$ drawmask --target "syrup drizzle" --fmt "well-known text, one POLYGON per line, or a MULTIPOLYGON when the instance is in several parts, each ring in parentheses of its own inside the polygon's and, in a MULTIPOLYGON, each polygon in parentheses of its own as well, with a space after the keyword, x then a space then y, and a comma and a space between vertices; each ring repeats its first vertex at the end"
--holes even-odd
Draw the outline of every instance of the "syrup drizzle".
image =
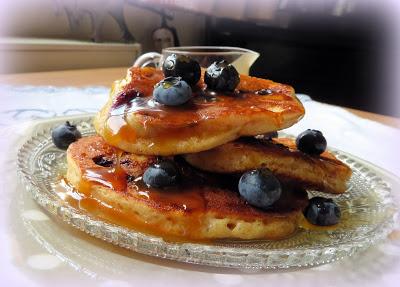
MULTIPOLYGON (((182 173, 184 180, 181 185, 164 190, 154 189, 147 187, 140 177, 134 178, 126 172, 121 163, 122 152, 118 152, 115 165, 108 167, 102 167, 86 169, 79 187, 79 192, 75 194, 70 193, 69 199, 82 208, 90 211, 112 222, 155 234, 160 234, 158 224, 148 224, 138 219, 138 215, 128 210, 123 209, 119 206, 104 202, 91 197, 93 186, 98 185, 113 189, 114 191, 124 193, 142 200, 147 200, 174 210, 179 210, 191 213, 190 222, 180 235, 190 239, 196 239, 190 236, 197 234, 201 212, 206 208, 207 202, 201 186, 205 181, 208 185, 225 188, 226 181, 224 177, 216 179, 203 174, 198 174, 192 169, 183 168, 182 173)), ((177 107, 169 107, 161 105, 151 99, 152 87, 160 79, 150 76, 139 79, 139 85, 133 81, 116 97, 113 103, 105 125, 105 137, 110 145, 116 145, 122 141, 135 142, 138 136, 136 131, 128 123, 128 117, 132 114, 139 114, 145 116, 157 118, 164 123, 162 131, 157 132, 157 137, 173 133, 178 137, 185 134, 186 129, 190 132, 191 127, 197 125, 200 121, 219 116, 223 113, 229 114, 232 108, 239 109, 244 113, 253 113, 257 111, 269 112, 279 125, 282 121, 281 116, 276 111, 256 107, 260 97, 252 97, 252 101, 249 106, 249 97, 258 93, 249 91, 239 91, 229 95, 219 94, 199 88, 194 91, 194 98, 184 105, 177 107), (202 109, 215 105, 219 101, 217 114, 211 110, 202 113, 202 109), (133 85, 136 89, 131 89, 133 85)), ((274 107, 284 96, 280 94, 280 99, 274 99, 273 94, 268 97, 274 107)), ((289 205, 283 201, 275 206, 279 212, 289 205)), ((142 122, 143 128, 146 129, 146 122, 142 122)))
POLYGON ((86 169, 83 175, 83 179, 78 189, 86 191, 85 193, 90 193, 92 183, 97 183, 101 185, 119 192, 125 192, 127 188, 127 175, 121 166, 120 159, 123 151, 118 151, 116 158, 116 165, 109 167, 102 167, 86 169))
MULTIPOLYGON (((92 197, 91 191, 96 184, 107 186, 112 185, 106 175, 101 181, 91 179, 86 182, 91 184, 80 186, 79 191, 75 190, 62 179, 56 190, 59 196, 74 207, 86 210, 92 214, 112 223, 116 224, 154 235, 161 236, 167 241, 182 242, 203 242, 208 240, 200 240, 196 237, 199 233, 202 220, 203 220, 202 213, 206 209, 207 201, 204 196, 203 189, 199 187, 200 182, 196 182, 191 187, 184 184, 167 190, 163 190, 150 188, 145 185, 140 177, 128 183, 131 189, 136 191, 136 197, 145 201, 150 201, 163 206, 170 206, 174 212, 181 209, 184 212, 188 212, 188 216, 180 223, 185 227, 181 229, 179 234, 166 234, 163 230, 163 225, 168 224, 175 224, 167 217, 160 222, 149 222, 143 221, 140 217, 141 215, 126 209, 121 209, 120 205, 109 202, 105 202, 96 198, 92 197)), ((297 198, 296 191, 289 191, 285 190, 280 201, 278 201, 274 209, 282 212, 291 210, 289 202, 293 202, 297 198)), ((312 231, 323 231, 334 230, 341 224, 333 226, 325 227, 316 226, 311 224, 302 216, 300 220, 300 227, 312 231)), ((223 187, 227 188, 227 183, 224 181, 223 187)), ((105 173, 97 173, 96 178, 100 175, 105 173)))
MULTIPOLYGON (((182 180, 178 185, 162 189, 148 187, 143 181, 141 176, 134 178, 130 174, 125 165, 128 161, 123 157, 122 151, 117 151, 113 166, 109 167, 87 168, 85 172, 77 191, 70 188, 65 192, 63 199, 72 205, 88 211, 92 214, 114 223, 144 232, 161 236, 172 241, 199 241, 197 237, 200 233, 204 212, 212 208, 220 209, 219 202, 209 202, 209 190, 213 191, 220 189, 230 192, 237 193, 237 187, 238 175, 217 175, 196 170, 189 165, 180 157, 175 157, 175 161, 180 169, 182 180), (144 202, 145 205, 149 205, 165 214, 171 211, 185 214, 177 225, 180 229, 172 235, 165 231, 164 224, 171 224, 175 226, 173 221, 169 222, 168 216, 157 222, 152 219, 144 220, 142 216, 146 216, 128 208, 123 208, 118 200, 113 202, 113 196, 102 197, 104 201, 98 199, 97 192, 98 185, 113 189, 115 192, 122 193, 136 203, 144 202)), ((298 196, 299 192, 285 192, 279 201, 268 211, 279 216, 284 212, 290 212, 297 205, 296 201, 304 202, 303 196, 298 196)), ((245 219, 248 215, 251 221, 261 211, 252 211, 247 207, 239 204, 239 210, 235 209, 245 219)), ((232 194, 227 196, 236 196, 232 194)))
MULTIPOLYGON (((152 96, 153 86, 164 77, 160 71, 145 70, 137 74, 132 75, 132 79, 115 98, 106 121, 104 136, 109 143, 117 146, 122 141, 128 143, 135 143, 138 137, 145 137, 139 133, 144 133, 146 138, 154 145, 162 144, 162 137, 176 137, 186 139, 193 134, 193 127, 204 121, 230 115, 234 111, 239 115, 249 115, 260 112, 269 114, 279 127, 283 125, 283 118, 279 111, 292 109, 292 97, 276 89, 247 90, 242 88, 231 93, 223 93, 210 90, 200 84, 193 88, 193 98, 185 104, 175 107, 165 106, 154 101, 152 96), (135 128, 131 127, 129 117, 133 119, 136 115, 140 115, 135 122, 135 128), (154 135, 145 133, 149 125, 153 125, 154 135), (267 99, 260 95, 268 95, 267 99), (270 101, 270 105, 265 103, 270 101)), ((210 133, 218 133, 222 130, 220 126, 208 127, 215 130, 206 131, 210 133)))
POLYGON ((206 206, 206 201, 203 193, 201 189, 192 185, 193 186, 185 186, 185 184, 174 187, 163 189, 158 189, 149 187, 144 184, 141 177, 140 177, 135 180, 134 188, 138 190, 137 191, 138 195, 143 198, 150 201, 159 203, 161 207, 162 206, 166 206, 172 210, 180 210, 191 213, 204 211, 206 206))

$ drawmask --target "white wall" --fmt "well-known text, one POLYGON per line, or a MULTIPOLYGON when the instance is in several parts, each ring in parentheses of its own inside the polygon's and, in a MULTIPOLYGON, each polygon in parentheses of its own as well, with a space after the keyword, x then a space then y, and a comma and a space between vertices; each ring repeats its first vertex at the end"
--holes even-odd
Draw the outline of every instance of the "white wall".
MULTIPOLYGON (((32 37, 67 38, 89 40, 90 36, 90 21, 88 16, 84 16, 78 32, 74 34, 70 32, 66 15, 64 9, 59 9, 61 1, 69 1, 70 5, 76 1, 78 5, 98 7, 100 5, 105 5, 110 1, 124 1, 122 0, 0 0, 2 2, 0 12, 1 23, 0 32, 1 36, 32 37)), ((125 4, 124 14, 130 30, 135 37, 143 46, 143 51, 151 51, 153 47, 151 36, 151 32, 160 25, 160 17, 156 14, 137 7, 125 4)), ((176 28, 182 45, 198 45, 203 43, 204 35, 205 18, 195 14, 181 11, 177 12, 173 12, 174 20, 168 23, 176 28)), ((120 37, 118 26, 110 16, 107 16, 102 31, 102 38, 106 41, 118 41, 120 37)))

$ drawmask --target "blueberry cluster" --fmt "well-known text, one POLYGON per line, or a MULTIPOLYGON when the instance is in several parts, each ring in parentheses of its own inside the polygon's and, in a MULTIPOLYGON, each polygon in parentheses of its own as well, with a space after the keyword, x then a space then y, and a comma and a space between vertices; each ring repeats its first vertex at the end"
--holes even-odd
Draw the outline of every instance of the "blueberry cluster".
MULTIPOLYGON (((201 71, 199 63, 186 56, 174 54, 166 58, 163 65, 164 79, 155 85, 153 92, 153 99, 161 104, 169 106, 178 106, 184 104, 192 98, 192 88, 200 81, 201 71)), ((250 205, 262 209, 267 210, 280 199, 283 189, 281 183, 269 169, 265 167, 248 171, 242 174, 238 182, 238 192, 250 205)), ((204 81, 209 90, 227 93, 233 92, 239 83, 240 79, 237 70, 225 61, 219 61, 211 64, 204 73, 204 81)), ((163 189, 179 184, 182 178, 181 171, 173 160, 163 159, 147 168, 143 175, 143 182, 150 187, 163 189)), ((320 197, 315 197, 310 200, 308 205, 304 211, 304 215, 309 222, 316 225, 325 226, 337 224, 341 215, 339 207, 333 200, 320 197)), ((327 142, 322 133, 317 130, 307 129, 296 137, 296 146, 298 150, 312 157, 320 155, 326 150, 327 142)), ((66 150, 70 144, 82 137, 76 126, 68 122, 56 127, 52 131, 52 140, 56 147, 66 150)), ((110 167, 114 162, 101 156, 94 159, 95 163, 104 167, 110 167)), ((273 132, 255 138, 269 141, 278 136, 277 132, 273 132)), ((123 94, 120 101, 136 97, 136 94, 123 94)), ((257 94, 265 95, 270 94, 271 90, 261 90, 257 94)))
MULTIPOLYGON (((153 94, 154 100, 162 104, 169 106, 176 106, 181 105, 189 101, 192 96, 192 88, 197 84, 200 79, 201 73, 201 69, 199 63, 187 56, 172 54, 165 59, 162 68, 164 74, 166 78, 160 82, 154 87, 153 94)), ((223 92, 233 92, 240 81, 239 74, 233 66, 224 61, 219 61, 211 64, 204 73, 204 81, 207 85, 207 89, 223 92)))
MULTIPOLYGON (((281 195, 282 189, 280 182, 269 170, 265 168, 249 171, 241 176, 239 183, 239 193, 249 204, 262 209, 267 209, 279 199, 281 195)), ((331 199, 319 197, 315 197, 310 200, 308 205, 304 211, 304 214, 307 220, 314 225, 325 226, 333 225, 338 223, 341 215, 340 209, 336 203, 331 199)), ((297 149, 302 152, 311 156, 319 155, 325 151, 327 146, 326 139, 320 131, 308 129, 299 134, 296 140, 297 149)), ((278 136, 276 133, 269 135, 265 135, 261 138, 269 140, 274 137, 278 136)))
MULTIPOLYGON (((266 210, 270 209, 280 198, 282 193, 282 185, 275 175, 268 169, 264 167, 243 173, 238 182, 238 190, 240 195, 251 205, 258 208, 266 210)), ((304 215, 307 220, 314 225, 325 226, 337 224, 341 215, 339 207, 333 200, 320 197, 315 197, 310 200, 308 205, 304 211, 304 215)), ((163 160, 147 168, 142 179, 148 187, 163 188, 178 184, 181 177, 180 171, 172 160, 163 160)), ((306 153, 312 156, 318 155, 325 151, 326 147, 326 140, 320 131, 309 129, 300 134, 296 140, 296 144, 299 151, 306 153)), ((278 136, 276 132, 264 136, 269 140, 278 136)))

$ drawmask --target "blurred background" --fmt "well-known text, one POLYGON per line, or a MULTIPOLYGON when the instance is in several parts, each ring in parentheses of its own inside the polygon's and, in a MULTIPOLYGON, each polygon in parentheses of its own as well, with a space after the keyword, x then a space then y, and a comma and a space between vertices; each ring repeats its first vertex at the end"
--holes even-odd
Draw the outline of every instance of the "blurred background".
POLYGON ((394 41, 399 31, 394 20, 398 11, 388 1, 341 0, 159 0, 16 0, 1 2, 0 17, 0 73, 20 73, 58 70, 129 66, 142 53, 150 51, 160 51, 163 47, 197 45, 239 46, 259 52, 260 56, 250 70, 251 75, 293 85, 298 93, 304 93, 319 101, 394 116, 400 116, 400 110, 397 106, 398 98, 393 88, 397 82, 393 67, 395 62, 394 41))

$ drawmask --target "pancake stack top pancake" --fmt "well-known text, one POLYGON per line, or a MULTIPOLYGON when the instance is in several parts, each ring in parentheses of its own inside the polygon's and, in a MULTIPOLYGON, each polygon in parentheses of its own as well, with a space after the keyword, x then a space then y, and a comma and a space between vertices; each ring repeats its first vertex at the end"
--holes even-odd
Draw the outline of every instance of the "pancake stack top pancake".
POLYGON ((172 55, 164 61, 163 71, 152 68, 130 68, 126 78, 113 84, 108 101, 93 120, 98 135, 78 140, 69 146, 67 180, 85 198, 92 198, 111 207, 117 216, 107 216, 96 207, 96 214, 121 223, 116 218, 124 218, 125 225, 169 238, 188 240, 206 240, 218 238, 267 239, 281 239, 293 234, 303 219, 303 213, 310 222, 317 225, 335 225, 340 219, 340 209, 331 199, 313 198, 309 202, 304 188, 311 188, 330 193, 343 193, 351 173, 350 169, 326 150, 326 140, 319 131, 307 130, 295 140, 278 138, 270 133, 292 126, 304 116, 304 108, 295 95, 292 87, 271 81, 238 74, 234 67, 223 61, 214 63, 205 70, 201 70, 199 64, 188 57, 172 55))
MULTIPOLYGON (((97 133, 103 137, 107 142, 126 151, 139 154, 160 155, 173 155, 199 152, 213 148, 243 136, 252 136, 266 133, 290 127, 304 116, 304 108, 300 101, 296 98, 292 87, 267 80, 241 75, 237 89, 233 91, 216 91, 208 89, 203 77, 191 89, 190 96, 187 102, 177 106, 162 104, 156 100, 153 95, 155 91, 154 86, 163 81, 164 76, 162 71, 151 68, 132 68, 125 79, 114 84, 109 100, 96 117, 94 122, 97 133)), ((174 89, 173 85, 166 80, 161 86, 170 86, 169 89, 174 89)), ((173 93, 161 87, 161 93, 173 93)), ((172 82, 178 78, 169 78, 172 82)))

